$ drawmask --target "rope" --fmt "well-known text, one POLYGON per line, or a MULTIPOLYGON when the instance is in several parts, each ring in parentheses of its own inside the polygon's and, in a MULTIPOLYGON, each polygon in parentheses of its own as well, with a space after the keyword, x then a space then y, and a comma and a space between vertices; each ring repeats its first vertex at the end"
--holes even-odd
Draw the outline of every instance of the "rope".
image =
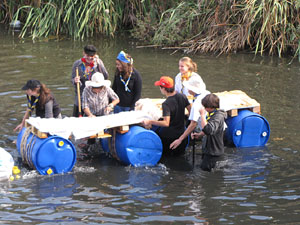
POLYGON ((114 158, 118 160, 119 162, 120 160, 116 152, 116 147, 115 143, 116 139, 116 129, 111 129, 110 134, 111 132, 112 138, 110 140, 110 153, 113 157, 114 158))
POLYGON ((32 135, 31 139, 30 140, 27 145, 27 140, 31 132, 30 126, 28 129, 27 127, 22 137, 20 147, 20 151, 22 159, 26 164, 32 168, 35 168, 33 163, 32 162, 31 158, 32 154, 32 150, 36 141, 35 135, 32 135), (34 142, 32 141, 34 140, 34 142), (33 145, 32 143, 33 142, 33 145))

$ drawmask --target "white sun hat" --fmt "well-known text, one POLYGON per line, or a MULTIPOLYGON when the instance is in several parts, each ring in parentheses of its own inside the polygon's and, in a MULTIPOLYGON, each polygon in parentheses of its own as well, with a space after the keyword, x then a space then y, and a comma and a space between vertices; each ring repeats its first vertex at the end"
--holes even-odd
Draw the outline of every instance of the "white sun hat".
POLYGON ((192 91, 196 94, 200 94, 206 91, 206 86, 202 79, 199 75, 195 76, 192 76, 188 81, 184 81, 183 84, 183 86, 187 88, 187 89, 192 91))
POLYGON ((109 80, 105 80, 103 74, 99 72, 97 72, 92 75, 91 81, 86 81, 85 84, 88 88, 89 86, 94 87, 99 87, 104 86, 109 87, 111 85, 111 81, 109 80))

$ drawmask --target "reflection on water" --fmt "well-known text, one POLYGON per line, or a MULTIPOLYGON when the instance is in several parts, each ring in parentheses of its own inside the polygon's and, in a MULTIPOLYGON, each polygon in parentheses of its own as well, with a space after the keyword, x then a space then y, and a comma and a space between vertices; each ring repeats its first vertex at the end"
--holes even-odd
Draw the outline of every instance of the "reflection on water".
POLYGON ((192 55, 193 60, 198 64, 198 70, 210 91, 215 92, 238 89, 242 90, 261 104, 262 115, 270 122, 271 135, 266 148, 241 149, 227 148, 224 161, 220 162, 217 169, 211 173, 201 171, 199 167, 201 155, 197 144, 194 166, 190 146, 187 156, 175 159, 171 158, 163 160, 154 168, 139 168, 125 167, 113 159, 98 153, 91 159, 80 158, 71 173, 52 176, 42 176, 23 167, 18 155, 14 141, 18 135, 12 131, 21 120, 26 108, 26 99, 21 87, 27 80, 33 78, 41 80, 52 90, 60 105, 65 116, 71 116, 73 104, 73 87, 70 81, 71 68, 74 61, 82 56, 82 47, 89 42, 95 44, 112 80, 115 69, 115 59, 118 52, 124 50, 133 56, 135 67, 140 71, 143 81, 143 97, 162 97, 158 89, 152 83, 163 75, 175 76, 178 72, 178 61, 183 55, 157 49, 137 49, 134 42, 121 38, 112 39, 100 38, 84 42, 68 40, 56 41, 40 41, 33 43, 29 40, 21 41, 1 30, 0 35, 0 113, 0 146, 10 152, 21 169, 21 179, 0 183, 0 222, 6 224, 98 224, 102 223, 111 224, 239 224, 297 224, 299 220, 298 212, 300 197, 299 130, 300 118, 297 114, 300 107, 299 99, 300 67, 298 62, 289 63, 289 59, 279 60, 275 57, 254 57, 250 54, 239 54, 217 57, 213 55, 192 55))

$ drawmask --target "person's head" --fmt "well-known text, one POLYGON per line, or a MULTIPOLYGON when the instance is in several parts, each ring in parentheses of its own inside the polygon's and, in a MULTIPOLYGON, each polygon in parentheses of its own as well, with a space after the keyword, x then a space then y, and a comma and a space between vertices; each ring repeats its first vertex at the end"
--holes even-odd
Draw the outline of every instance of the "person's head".
POLYGON ((32 79, 33 80, 28 80, 26 84, 22 87, 22 90, 25 90, 27 95, 32 96, 38 96, 40 92, 41 85, 40 81, 32 79))
POLYGON ((205 106, 206 110, 207 111, 210 112, 210 111, 211 110, 213 110, 219 108, 220 103, 219 103, 220 101, 218 96, 214 94, 210 94, 206 95, 202 100, 202 104, 204 108, 205 106), (210 109, 209 111, 206 109, 210 109))
POLYGON ((50 94, 51 93, 50 89, 47 88, 45 84, 42 83, 38 80, 37 80, 31 79, 33 80, 28 80, 26 84, 22 87, 22 90, 25 90, 27 95, 30 96, 36 96, 34 97, 40 96, 40 99, 41 105, 44 105, 47 99, 51 97, 50 94))
POLYGON ((189 80, 185 81, 183 81, 183 86, 187 88, 189 93, 194 96, 198 94, 199 94, 203 93, 206 89, 206 85, 205 84, 201 78, 201 77, 197 75, 198 76, 192 76, 189 80))
POLYGON ((121 51, 118 55, 116 61, 116 65, 117 73, 123 73, 128 75, 132 72, 133 66, 133 60, 131 56, 123 51, 121 51))
POLYGON ((157 80, 154 84, 155 86, 159 86, 161 90, 165 90, 168 93, 173 93, 174 91, 174 82, 172 78, 168 76, 162 76, 158 82, 157 80))
POLYGON ((84 48, 83 55, 84 53, 84 58, 86 59, 87 63, 91 63, 93 61, 97 51, 96 47, 92 45, 86 45, 84 48))
POLYGON ((92 87, 93 91, 96 92, 100 91, 103 87, 109 87, 111 85, 111 81, 107 80, 105 80, 103 74, 99 72, 97 72, 93 74, 91 80, 85 82, 86 87, 92 87))
POLYGON ((185 74, 189 72, 197 72, 197 64, 194 62, 193 62, 191 58, 187 57, 184 57, 179 60, 179 70, 181 74, 185 74))

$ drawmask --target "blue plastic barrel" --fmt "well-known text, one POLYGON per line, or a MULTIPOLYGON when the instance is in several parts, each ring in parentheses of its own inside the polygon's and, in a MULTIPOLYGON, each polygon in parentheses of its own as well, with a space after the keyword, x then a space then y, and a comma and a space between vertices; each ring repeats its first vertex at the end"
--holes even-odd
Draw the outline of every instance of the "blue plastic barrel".
MULTIPOLYGON (((136 167, 143 166, 153 166, 157 164, 161 157, 163 148, 161 140, 157 134, 154 131, 145 129, 145 128, 138 126, 131 126, 128 132, 124 134, 116 133, 115 144, 116 155, 119 160, 123 163, 127 165, 132 165, 136 167)), ((102 139, 101 143, 103 148, 105 152, 110 151, 108 152, 112 153, 110 148, 108 151, 109 146, 108 143, 108 139, 102 139)))
POLYGON ((27 164, 32 168, 37 170, 41 175, 65 173, 71 171, 76 161, 76 150, 73 144, 68 140, 58 136, 51 136, 47 138, 43 139, 39 138, 31 133, 28 135, 24 127, 18 135, 17 142, 17 148, 19 152, 22 157, 23 162, 27 164), (23 141, 25 146, 23 149, 22 139, 25 134, 28 137, 23 141))
POLYGON ((270 127, 268 121, 262 116, 256 113, 252 112, 248 110, 240 110, 237 116, 233 117, 229 117, 226 120, 227 128, 225 136, 229 142, 234 144, 237 147, 257 147, 264 146, 267 142, 269 138, 270 134, 270 127))

